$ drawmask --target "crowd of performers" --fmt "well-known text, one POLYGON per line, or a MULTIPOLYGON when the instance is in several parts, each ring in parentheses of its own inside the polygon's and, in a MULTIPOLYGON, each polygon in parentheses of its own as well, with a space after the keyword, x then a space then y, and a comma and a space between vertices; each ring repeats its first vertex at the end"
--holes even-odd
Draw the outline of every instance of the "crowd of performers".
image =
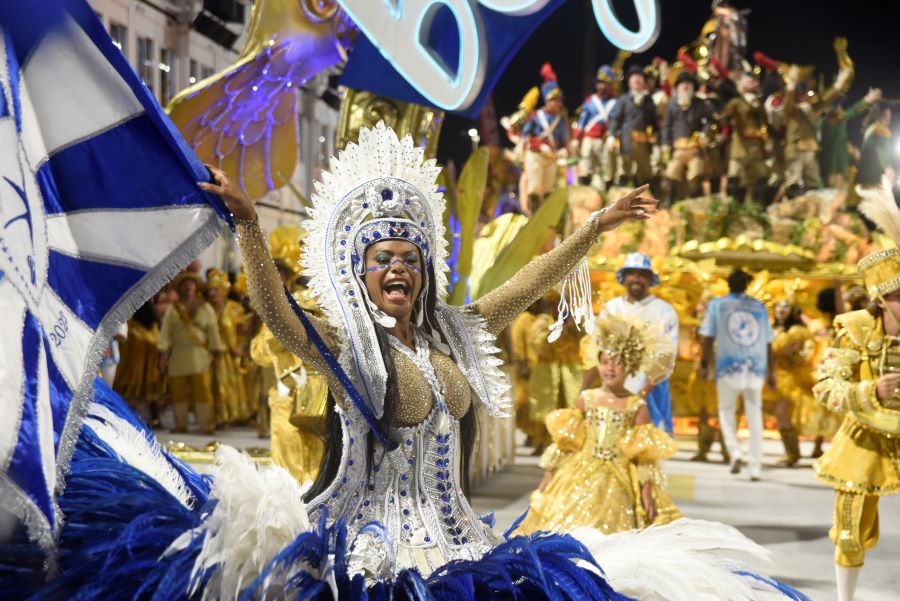
MULTIPOLYGON (((545 83, 526 94, 516 112, 500 121, 516 147, 511 158, 523 168, 519 188, 524 212, 531 213, 546 195, 566 182, 564 166, 572 166, 578 182, 602 191, 614 186, 650 185, 664 207, 682 199, 713 194, 767 204, 823 187, 841 188, 855 184, 878 185, 890 165, 891 107, 876 87, 857 100, 845 97, 855 74, 845 38, 835 40, 838 68, 833 84, 825 88, 813 78, 812 68, 775 61, 759 51, 754 54, 755 66, 742 59, 716 59, 713 33, 681 49, 672 65, 658 56, 650 65, 624 64, 625 52, 612 64, 598 67, 593 91, 570 117, 563 91, 549 62, 539 71, 545 83), (849 128, 863 128, 862 144, 854 147, 849 128)), ((722 18, 712 20, 711 31, 729 21, 730 10, 722 18)))
MULTIPOLYGON (((689 400, 699 418, 697 461, 707 461, 714 439, 721 437, 723 461, 735 475, 748 466, 751 480, 761 479, 764 412, 774 416, 786 451, 777 464, 792 467, 800 461, 800 436, 815 439, 816 475, 837 491, 833 531, 840 582, 850 587, 866 552, 878 539, 877 498, 899 490, 893 401, 900 383, 892 341, 900 322, 894 320, 897 273, 895 250, 867 257, 861 265, 866 286, 827 288, 818 295, 818 308, 824 319, 806 317, 791 297, 770 299, 768 306, 746 293, 752 277, 738 268, 728 276, 729 295, 703 298, 697 309, 699 356, 689 389, 689 400), (749 431, 749 453, 743 453, 737 437, 737 400, 741 397, 749 431)), ((584 525, 609 533, 665 523, 682 516, 665 491, 666 477, 656 462, 676 454, 669 383, 677 352, 679 325, 675 309, 652 292, 660 280, 648 256, 632 252, 616 275, 625 292, 604 305, 591 335, 569 321, 552 342, 547 337, 558 316, 561 295, 553 289, 522 312, 500 336, 513 388, 517 424, 537 453, 546 475, 533 495, 530 511, 516 532, 569 531, 584 525)), ((323 455, 328 384, 317 369, 289 352, 252 310, 243 273, 231 285, 225 273, 211 268, 204 277, 185 271, 134 315, 122 341, 113 385, 150 423, 157 423, 165 402, 171 406, 173 433, 186 432, 190 410, 203 434, 234 424, 256 423, 261 437, 271 435, 272 458, 299 482, 316 478, 323 455)), ((320 314, 316 300, 298 270, 301 230, 282 226, 269 236, 270 250, 283 283, 306 312, 320 314)))
MULTIPOLYGON (((569 120, 561 89, 550 65, 542 67, 543 86, 529 93, 504 126, 515 143, 514 160, 520 164, 519 209, 529 215, 561 184, 570 165, 579 183, 607 193, 614 186, 649 186, 664 207, 687 197, 716 194, 767 205, 824 186, 854 191, 870 205, 866 215, 890 234, 900 228, 875 189, 893 172, 890 165, 890 108, 876 87, 846 108, 842 101, 854 75, 844 39, 835 42, 839 68, 832 87, 820 90, 806 69, 755 54, 755 68, 741 60, 740 35, 722 44, 740 16, 730 9, 717 13, 704 35, 717 43, 684 47, 671 67, 659 58, 647 67, 620 61, 598 68, 594 92, 569 120), (861 149, 850 146, 848 130, 853 119, 865 115, 861 149)), ((707 461, 718 437, 724 462, 732 474, 748 473, 751 481, 761 480, 764 414, 773 415, 785 449, 777 464, 792 468, 801 460, 800 437, 813 439, 816 476, 837 491, 832 530, 840 600, 851 600, 865 552, 878 541, 877 498, 899 491, 900 357, 896 342, 900 333, 900 266, 897 251, 882 251, 859 263, 866 286, 831 287, 818 294, 818 318, 805 315, 790 293, 764 303, 747 293, 753 276, 738 268, 728 275, 726 295, 705 294, 696 308, 696 365, 689 382, 686 412, 697 416, 698 450, 692 460, 707 461), (737 438, 739 399, 750 434, 746 453, 737 438)), ((666 478, 658 462, 676 454, 670 381, 683 329, 675 308, 652 292, 661 280, 649 256, 632 252, 615 276, 625 293, 604 303, 590 334, 567 320, 560 333, 547 337, 558 320, 562 298, 553 289, 516 315, 495 306, 507 326, 497 337, 513 387, 516 422, 546 472, 516 533, 571 532, 587 526, 607 534, 669 523, 683 516, 666 492, 666 478)), ((105 364, 114 388, 149 422, 157 426, 166 403, 171 407, 172 433, 187 432, 191 412, 204 435, 232 425, 256 425, 260 437, 271 437, 272 458, 299 482, 329 478, 328 444, 337 434, 328 423, 329 376, 320 360, 301 359, 286 347, 284 332, 272 332, 254 310, 244 274, 187 269, 134 315, 105 364)), ((279 277, 303 312, 320 319, 323 311, 300 271, 301 230, 283 226, 267 238, 279 277)), ((381 354, 422 369, 425 381, 400 381, 400 388, 430 396, 429 388, 446 376, 435 352, 429 369, 412 350, 427 340, 379 341, 381 354)), ((431 418, 412 405, 397 423, 428 424, 446 441, 441 412, 450 412, 465 439, 468 417, 447 394, 446 406, 431 418)), ((368 299, 372 319, 383 326, 395 323, 368 299)), ((422 569, 449 557, 399 559, 422 569)), ((243 235, 255 245, 262 234, 246 224, 243 235)), ((486 550, 492 543, 474 530, 469 533, 486 550)), ((391 270, 404 257, 370 268, 391 270)), ((266 253, 252 245, 242 250, 262 256, 266 253)))

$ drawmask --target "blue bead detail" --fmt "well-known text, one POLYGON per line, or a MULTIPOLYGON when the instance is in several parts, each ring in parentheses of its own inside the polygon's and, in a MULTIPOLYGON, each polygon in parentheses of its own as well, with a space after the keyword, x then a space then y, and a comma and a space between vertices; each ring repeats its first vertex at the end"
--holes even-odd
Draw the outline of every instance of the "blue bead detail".
POLYGON ((460 542, 459 538, 454 537, 452 540, 453 540, 454 544, 460 544, 460 542))
POLYGON ((375 487, 374 485, 368 485, 368 490, 373 491, 374 491, 375 487))
POLYGON ((408 493, 404 490, 401 490, 399 494, 400 494, 401 497, 405 497, 407 494, 408 493))
POLYGON ((390 189, 382 189, 381 194, 382 200, 389 200, 393 199, 393 191, 390 189))
POLYGON ((319 505, 318 503, 318 509, 324 509, 325 507, 324 503, 320 503, 319 505))
POLYGON ((351 226, 349 225, 345 225, 344 228, 345 231, 349 232, 351 230, 351 226))
POLYGON ((368 507, 370 506, 370 502, 368 499, 364 501, 363 504, 364 507, 368 507))
POLYGON ((367 236, 363 236, 361 239, 363 243, 367 243, 369 242, 369 238, 367 236))
POLYGON ((461 541, 462 541, 463 544, 466 544, 468 541, 467 537, 462 537, 461 541))
POLYGON ((437 486, 438 490, 442 491, 442 492, 446 490, 446 486, 442 483, 438 483, 437 486))
POLYGON ((414 460, 410 458, 410 459, 407 460, 407 464, 409 465, 413 465, 414 464, 414 460))
POLYGON ((362 204, 362 207, 366 209, 369 208, 369 204, 366 202, 362 204))
POLYGON ((347 482, 348 481, 346 477, 343 477, 341 481, 343 483, 341 484, 346 484, 347 482))
POLYGON ((358 513, 356 516, 357 521, 358 520, 361 520, 363 516, 363 514, 362 513, 358 513))
POLYGON ((401 482, 402 481, 404 481, 408 480, 408 475, 406 474, 402 474, 400 477, 401 482))
POLYGON ((355 295, 355 291, 353 290, 349 290, 348 293, 349 296, 353 296, 355 295))
POLYGON ((424 540, 426 542, 431 542, 431 540, 430 536, 425 535, 424 540))
POLYGON ((411 446, 413 444, 413 440, 411 439, 407 439, 406 441, 406 445, 409 446, 411 446))
POLYGON ((337 497, 337 493, 335 492, 331 494, 331 498, 335 498, 337 497))
POLYGON ((340 240, 340 245, 342 246, 346 246, 346 240, 342 240, 344 239, 340 240))
POLYGON ((449 518, 445 518, 444 521, 445 523, 451 526, 453 526, 455 522, 454 521, 453 519, 448 517, 449 518))
POLYGON ((443 472, 438 472, 437 474, 437 478, 440 480, 444 480, 444 477, 443 472))
POLYGON ((410 530, 410 525, 408 524, 403 524, 403 529, 406 530, 410 530))
POLYGON ((349 460, 348 461, 348 466, 352 466, 354 465, 354 461, 351 459, 349 460))
POLYGON ((445 515, 450 515, 452 511, 451 507, 449 506, 442 506, 441 508, 441 512, 445 515))
POLYGON ((403 509, 403 515, 408 516, 410 513, 409 509, 403 509))

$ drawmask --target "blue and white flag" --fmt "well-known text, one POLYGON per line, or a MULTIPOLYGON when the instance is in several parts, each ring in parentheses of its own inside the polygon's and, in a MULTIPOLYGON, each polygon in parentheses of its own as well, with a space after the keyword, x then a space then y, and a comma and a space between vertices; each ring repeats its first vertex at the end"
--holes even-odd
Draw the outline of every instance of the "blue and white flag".
POLYGON ((207 171, 184 142, 84 0, 3 2, 0 14, 0 276, 0 504, 26 523, 30 536, 50 552, 60 521, 54 495, 62 489, 64 475, 88 404, 99 361, 117 327, 185 265, 216 239, 223 225, 221 200, 201 192, 195 182, 209 179, 207 171))

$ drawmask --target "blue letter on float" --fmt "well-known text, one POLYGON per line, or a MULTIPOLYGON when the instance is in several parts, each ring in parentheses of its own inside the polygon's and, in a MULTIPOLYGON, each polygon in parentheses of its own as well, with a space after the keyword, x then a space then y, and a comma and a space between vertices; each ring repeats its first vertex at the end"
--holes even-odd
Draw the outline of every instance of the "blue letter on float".
POLYGON ((484 27, 473 0, 402 0, 398 5, 378 0, 339 0, 342 7, 397 71, 423 96, 433 105, 452 111, 466 108, 478 97, 484 80, 485 62, 482 49, 485 45, 484 27), (456 23, 459 37, 459 54, 454 71, 435 49, 428 44, 434 21, 441 8, 449 9, 456 23))

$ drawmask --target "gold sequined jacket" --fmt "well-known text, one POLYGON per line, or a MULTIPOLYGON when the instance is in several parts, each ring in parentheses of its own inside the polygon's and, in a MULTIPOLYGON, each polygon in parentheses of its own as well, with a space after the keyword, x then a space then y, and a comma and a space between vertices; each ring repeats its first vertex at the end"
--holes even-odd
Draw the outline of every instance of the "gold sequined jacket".
POLYGON ((896 371, 895 363, 900 363, 900 347, 895 339, 885 336, 881 319, 864 310, 844 314, 835 319, 835 339, 832 347, 828 349, 817 373, 818 381, 813 390, 816 399, 833 411, 846 413, 844 419, 828 450, 815 465, 817 477, 839 490, 876 495, 900 492, 900 475, 897 468, 900 457, 900 399, 894 397, 881 401, 876 394, 877 378, 890 371, 896 371))

